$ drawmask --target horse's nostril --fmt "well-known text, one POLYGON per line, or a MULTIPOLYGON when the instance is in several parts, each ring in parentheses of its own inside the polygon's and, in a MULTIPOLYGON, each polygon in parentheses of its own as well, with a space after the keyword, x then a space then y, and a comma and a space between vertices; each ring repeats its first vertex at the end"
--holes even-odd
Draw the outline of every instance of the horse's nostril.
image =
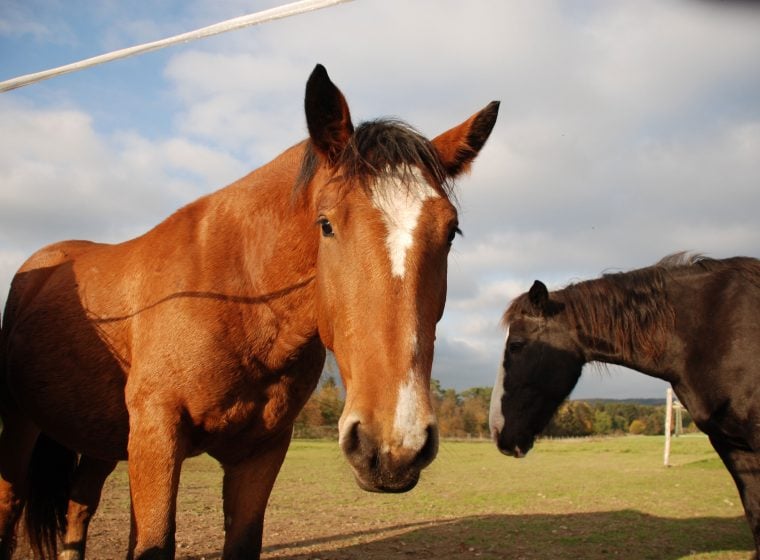
POLYGON ((424 444, 415 458, 414 463, 414 467, 422 468, 431 463, 437 454, 438 446, 438 433, 435 425, 429 425, 426 429, 426 439, 424 444))
POLYGON ((361 437, 359 431, 360 421, 356 420, 350 425, 347 428, 342 435, 340 445, 346 454, 351 454, 357 452, 361 446, 361 437))

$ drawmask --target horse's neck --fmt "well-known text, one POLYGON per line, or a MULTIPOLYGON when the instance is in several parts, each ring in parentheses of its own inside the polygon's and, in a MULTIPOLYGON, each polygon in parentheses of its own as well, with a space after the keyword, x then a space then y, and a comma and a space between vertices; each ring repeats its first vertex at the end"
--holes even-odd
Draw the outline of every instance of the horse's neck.
MULTIPOLYGON (((587 362, 599 362, 623 366, 659 378, 672 381, 674 373, 673 364, 681 348, 671 331, 672 327, 664 324, 656 326, 655 321, 666 320, 665 314, 654 319, 637 309, 623 309, 624 305, 618 301, 619 309, 615 309, 614 298, 609 298, 601 291, 588 307, 598 307, 597 315, 611 314, 611 318, 605 321, 597 321, 598 326, 594 328, 587 325, 575 325, 581 345, 587 362)), ((634 297, 624 298, 625 306, 629 306, 634 297)), ((660 311, 654 308, 653 312, 660 311)))
POLYGON ((188 256, 184 257, 192 273, 180 280, 186 286, 178 290, 213 294, 217 298, 237 302, 251 309, 263 310, 277 322, 279 332, 292 332, 295 339, 316 336, 316 317, 314 297, 314 281, 318 238, 315 233, 314 219, 306 205, 294 200, 291 193, 296 180, 298 155, 297 147, 286 152, 277 159, 230 185, 185 207, 157 228, 155 238, 167 244, 187 245, 188 256))

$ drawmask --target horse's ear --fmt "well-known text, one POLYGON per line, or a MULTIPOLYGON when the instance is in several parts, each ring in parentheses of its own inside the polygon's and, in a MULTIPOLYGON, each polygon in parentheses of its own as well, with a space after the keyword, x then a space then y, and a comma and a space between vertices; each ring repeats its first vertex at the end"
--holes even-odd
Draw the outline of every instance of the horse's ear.
POLYGON ((317 64, 306 83, 305 104, 305 110, 308 129, 312 141, 317 150, 332 163, 336 161, 338 155, 348 142, 354 130, 346 100, 340 91, 330 79, 324 66, 317 64))
POLYGON ((545 284, 538 280, 535 280, 528 293, 528 298, 531 305, 538 315, 547 318, 552 317, 562 312, 565 308, 565 304, 557 299, 551 299, 549 292, 545 284))
POLYGON ((547 287, 540 280, 535 280, 528 293, 529 301, 534 308, 544 314, 548 310, 549 298, 549 293, 547 287))
POLYGON ((431 141, 438 152, 442 162, 449 176, 454 177, 466 171, 487 140, 495 124, 497 118, 500 102, 492 101, 483 109, 461 124, 441 134, 431 141))

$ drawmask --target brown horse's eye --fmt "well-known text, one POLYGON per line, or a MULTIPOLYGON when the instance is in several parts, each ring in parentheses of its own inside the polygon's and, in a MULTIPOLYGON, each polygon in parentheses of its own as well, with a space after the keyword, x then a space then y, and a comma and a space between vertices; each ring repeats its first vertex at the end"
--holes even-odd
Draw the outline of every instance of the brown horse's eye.
POLYGON ((458 227, 454 227, 450 232, 447 241, 448 245, 452 245, 455 238, 457 234, 462 235, 462 231, 458 227))
POLYGON ((525 341, 521 340, 512 340, 514 341, 509 341, 508 346, 508 353, 518 353, 523 349, 525 345, 525 341))
POLYGON ((334 235, 333 229, 331 224, 327 218, 320 218, 318 221, 321 227, 323 237, 333 237, 334 235))

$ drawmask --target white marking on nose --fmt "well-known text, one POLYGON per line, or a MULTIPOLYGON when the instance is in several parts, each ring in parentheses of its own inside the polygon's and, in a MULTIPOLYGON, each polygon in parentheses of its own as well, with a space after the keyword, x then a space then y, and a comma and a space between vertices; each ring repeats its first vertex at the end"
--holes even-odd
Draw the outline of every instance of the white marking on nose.
POLYGON ((422 416, 423 408, 420 401, 421 393, 421 388, 414 371, 410 369, 406 381, 399 387, 394 422, 394 431, 397 439, 400 443, 400 447, 419 450, 423 447, 428 437, 427 428, 433 419, 422 416))
MULTIPOLYGON (((504 381, 506 373, 503 366, 503 357, 491 396, 489 415, 489 423, 491 435, 495 438, 500 434, 505 424, 505 420, 502 409, 502 398, 504 394, 504 381)), ((507 328, 507 335, 505 339, 505 347, 509 333, 507 328)))
POLYGON ((373 189, 372 198, 373 205, 382 212, 384 222, 387 228, 386 244, 390 257, 392 274, 397 277, 403 278, 405 274, 406 255, 414 240, 413 234, 418 222, 423 203, 430 198, 435 198, 439 196, 424 178, 419 170, 415 168, 409 173, 414 181, 405 182, 406 177, 399 175, 391 175, 373 189))
POLYGON ((343 443, 347 436, 349 431, 356 423, 360 421, 360 416, 354 412, 350 412, 350 413, 346 415, 342 415, 339 419, 338 425, 339 431, 339 445, 343 446, 343 443))

